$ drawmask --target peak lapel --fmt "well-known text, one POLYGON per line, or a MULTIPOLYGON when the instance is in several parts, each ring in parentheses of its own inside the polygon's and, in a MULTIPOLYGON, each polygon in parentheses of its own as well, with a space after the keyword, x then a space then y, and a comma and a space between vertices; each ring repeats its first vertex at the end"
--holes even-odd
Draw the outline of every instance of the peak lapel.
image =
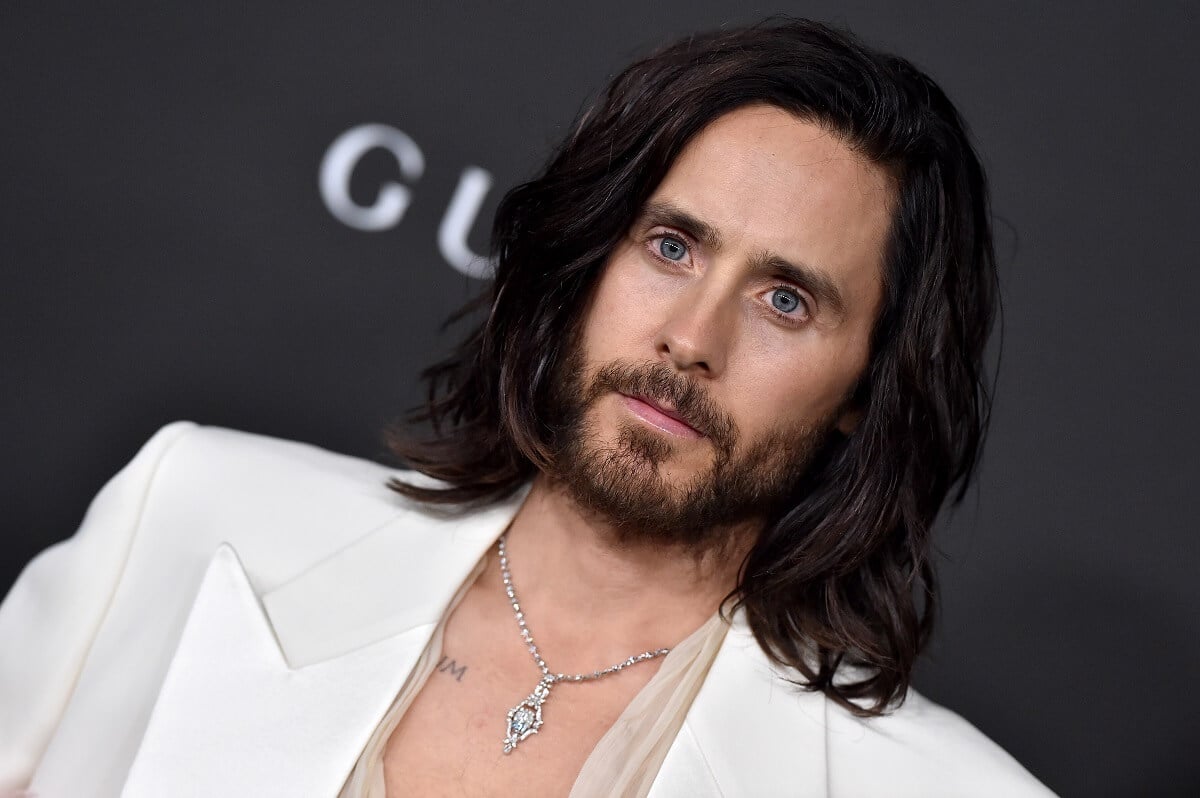
POLYGON ((367 740, 404 683, 454 593, 515 512, 524 494, 503 505, 464 517, 436 519, 417 513, 404 513, 259 599, 234 548, 224 543, 212 558, 192 607, 122 793, 125 797, 243 795, 336 796, 367 740))
POLYGON ((827 795, 825 696, 820 693, 804 692, 786 682, 760 649, 741 613, 737 613, 724 641, 649 794, 651 798, 673 798, 677 796, 783 796, 814 798, 827 795))
POLYGON ((232 548, 224 544, 212 560, 169 669, 122 795, 131 798, 156 796, 275 795, 336 795, 365 738, 364 727, 385 710, 390 695, 399 689, 428 637, 426 626, 298 671, 289 668, 276 642, 273 631, 232 548))

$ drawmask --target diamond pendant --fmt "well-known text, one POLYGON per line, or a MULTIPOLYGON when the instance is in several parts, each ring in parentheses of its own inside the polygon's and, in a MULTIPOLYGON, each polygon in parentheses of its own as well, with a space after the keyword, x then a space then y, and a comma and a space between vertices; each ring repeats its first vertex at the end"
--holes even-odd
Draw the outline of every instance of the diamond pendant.
POLYGON ((507 712, 507 732, 504 742, 504 754, 511 753, 521 741, 536 733, 543 723, 542 708, 554 683, 552 677, 546 676, 538 684, 530 696, 507 712))

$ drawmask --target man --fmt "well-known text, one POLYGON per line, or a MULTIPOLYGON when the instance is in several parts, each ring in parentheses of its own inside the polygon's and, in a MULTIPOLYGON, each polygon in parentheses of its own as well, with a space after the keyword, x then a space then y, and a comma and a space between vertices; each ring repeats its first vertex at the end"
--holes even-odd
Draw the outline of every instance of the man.
POLYGON ((935 599, 928 533, 949 491, 969 482, 988 414, 980 363, 996 292, 985 181, 957 114, 939 89, 912 66, 819 25, 796 20, 690 38, 626 69, 574 130, 541 176, 506 195, 493 231, 498 267, 483 321, 453 356, 429 370, 431 438, 396 433, 393 447, 416 471, 390 476, 377 466, 292 444, 182 424, 165 428, 96 500, 79 534, 31 563, 0 611, 3 784, 47 795, 912 795, 1046 795, 1045 788, 970 725, 908 689, 912 665, 928 635, 935 599))

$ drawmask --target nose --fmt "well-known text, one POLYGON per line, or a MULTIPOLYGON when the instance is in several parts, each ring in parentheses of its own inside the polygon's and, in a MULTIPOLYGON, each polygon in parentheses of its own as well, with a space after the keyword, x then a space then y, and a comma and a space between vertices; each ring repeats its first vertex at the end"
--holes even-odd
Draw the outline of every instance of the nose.
POLYGON ((709 377, 716 377, 724 371, 736 324, 736 307, 720 286, 704 278, 695 282, 675 299, 666 318, 656 333, 655 347, 660 357, 671 362, 681 371, 709 377))

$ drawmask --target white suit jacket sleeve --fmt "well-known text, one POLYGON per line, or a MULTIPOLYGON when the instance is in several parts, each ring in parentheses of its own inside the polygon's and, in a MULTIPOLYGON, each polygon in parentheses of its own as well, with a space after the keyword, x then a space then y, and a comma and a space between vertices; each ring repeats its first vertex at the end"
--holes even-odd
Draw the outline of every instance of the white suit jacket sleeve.
POLYGON ((91 504, 76 535, 43 551, 27 565, 0 607, 0 790, 19 788, 27 785, 66 707, 121 576, 131 544, 137 532, 145 499, 162 457, 175 442, 196 425, 180 421, 163 428, 148 441, 133 460, 104 487, 91 504))

